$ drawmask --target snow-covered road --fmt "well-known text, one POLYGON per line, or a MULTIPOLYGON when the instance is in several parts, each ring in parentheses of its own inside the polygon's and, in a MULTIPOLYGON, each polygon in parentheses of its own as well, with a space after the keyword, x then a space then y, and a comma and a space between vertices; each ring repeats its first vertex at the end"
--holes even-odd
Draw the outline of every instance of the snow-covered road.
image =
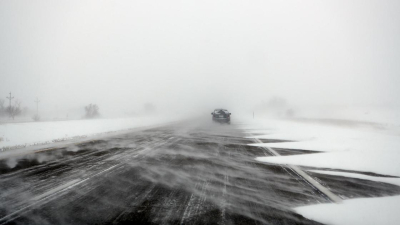
POLYGON ((271 221, 304 224, 319 224, 292 212, 294 207, 329 201, 294 173, 281 166, 269 166, 256 161, 255 157, 267 154, 262 148, 247 146, 252 140, 244 138, 241 129, 236 125, 213 124, 209 120, 200 122, 182 123, 128 133, 64 148, 57 148, 26 155, 17 159, 11 168, 6 158, 0 161, 0 184, 2 188, 0 210, 0 224, 14 223, 21 224, 66 224, 121 223, 128 222, 138 224, 155 223, 206 224, 267 223, 271 221))
MULTIPOLYGON (((232 121, 232 125, 214 124, 208 119, 175 123, 145 129, 129 130, 109 136, 96 136, 83 142, 70 143, 43 149, 37 146, 35 151, 20 150, 19 155, 7 155, 0 159, 0 185, 1 189, 0 224, 54 224, 133 223, 138 224, 155 223, 203 224, 272 223, 302 224, 337 223, 323 212, 329 212, 328 207, 339 212, 345 209, 356 210, 357 199, 365 199, 366 205, 370 205, 369 198, 381 202, 385 207, 387 199, 396 197, 384 197, 400 195, 400 189, 394 177, 376 177, 376 173, 362 174, 356 171, 338 171, 333 168, 315 168, 300 166, 299 168, 305 175, 301 176, 290 165, 270 163, 275 159, 290 157, 309 157, 323 153, 297 148, 270 147, 266 150, 262 146, 291 144, 298 143, 300 147, 303 140, 313 140, 317 142, 319 137, 325 137, 321 131, 325 130, 332 131, 324 134, 336 134, 329 127, 323 126, 318 137, 309 124, 297 125, 286 121, 284 126, 278 121, 263 123, 255 123, 248 121, 232 121), (316 182, 344 201, 339 204, 327 204, 333 202, 311 182, 302 177, 309 176, 316 182), (255 143, 254 134, 256 134, 260 143, 255 143), (356 174, 352 176, 345 176, 349 173, 356 174), (296 129, 304 131, 296 133, 296 129), (367 179, 373 175, 375 179, 367 179), (286 126, 292 128, 283 130, 286 126)), ((362 213, 372 213, 369 206, 364 210, 354 211, 355 218, 362 218, 362 213)), ((384 215, 389 215, 398 212, 390 211, 384 215)), ((362 220, 357 220, 358 224, 364 224, 362 220)), ((343 138, 347 136, 341 132, 343 138)))

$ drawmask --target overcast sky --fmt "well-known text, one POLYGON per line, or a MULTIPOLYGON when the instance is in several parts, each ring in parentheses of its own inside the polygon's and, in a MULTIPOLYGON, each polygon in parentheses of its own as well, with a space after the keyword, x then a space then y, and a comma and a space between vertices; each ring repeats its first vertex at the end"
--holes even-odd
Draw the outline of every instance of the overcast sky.
POLYGON ((62 1, 2 0, 0 4, 0 93, 3 99, 10 91, 26 106, 34 108, 34 99, 39 96, 43 108, 58 107, 62 109, 80 107, 89 103, 97 103, 101 108, 115 107, 125 111, 143 107, 144 103, 149 102, 161 109, 203 108, 207 111, 214 107, 250 107, 273 96, 282 96, 293 104, 338 104, 353 105, 378 104, 399 105, 400 99, 400 1, 268 1, 206 0, 196 1, 150 1, 146 0, 138 1, 62 1))

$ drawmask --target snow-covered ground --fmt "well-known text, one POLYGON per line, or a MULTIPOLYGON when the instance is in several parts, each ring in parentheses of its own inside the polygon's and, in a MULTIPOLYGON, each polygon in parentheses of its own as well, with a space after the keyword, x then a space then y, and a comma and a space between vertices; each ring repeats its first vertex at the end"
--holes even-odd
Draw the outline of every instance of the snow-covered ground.
POLYGON ((174 117, 139 117, 135 118, 125 118, 103 119, 81 120, 60 121, 13 123, 0 124, 0 149, 3 150, 13 146, 20 147, 44 143, 54 142, 72 139, 108 132, 117 131, 146 126, 150 126, 174 121, 174 117))
POLYGON ((400 130, 394 127, 388 128, 377 128, 368 124, 357 123, 346 126, 338 126, 330 124, 323 124, 305 122, 291 121, 263 120, 254 125, 254 131, 249 127, 248 133, 258 133, 263 132, 262 128, 263 126, 265 135, 259 135, 254 137, 273 139, 290 140, 291 142, 274 143, 252 144, 256 146, 264 146, 280 148, 298 149, 320 151, 324 153, 314 154, 274 157, 261 157, 257 160, 273 163, 293 164, 305 166, 329 168, 370 172, 387 175, 400 176, 400 135, 400 130))
POLYGON ((399 195, 394 197, 366 198, 346 200, 339 204, 324 204, 300 207, 296 208, 295 211, 307 218, 327 224, 350 225, 355 225, 359 224, 366 225, 375 225, 379 224, 390 225, 398 225, 400 220, 400 213, 398 213, 400 199, 399 195))
POLYGON ((387 177, 380 177, 367 175, 355 173, 344 172, 332 171, 312 170, 309 170, 307 171, 315 173, 324 174, 338 176, 342 176, 347 177, 360 179, 369 180, 377 182, 380 182, 392 184, 400 186, 400 180, 399 178, 387 177))
POLYGON ((312 106, 308 107, 294 107, 295 116, 298 117, 316 119, 314 118, 325 119, 345 120, 365 122, 378 123, 385 125, 398 126, 400 125, 400 106, 388 106, 374 107, 360 106, 356 107, 342 106, 312 106))
MULTIPOLYGON (((362 122, 356 119, 350 122, 349 117, 345 121, 333 123, 329 120, 312 119, 308 120, 270 120, 265 119, 243 120, 243 127, 248 133, 249 137, 288 140, 292 142, 269 143, 251 144, 255 146, 265 146, 279 148, 320 151, 320 153, 283 156, 260 157, 256 160, 269 163, 298 165, 319 168, 326 168, 365 172, 370 172, 383 175, 400 176, 400 127, 394 123, 384 123, 378 124, 373 121, 362 122)), ((400 218, 397 210, 400 206, 400 197, 389 197, 385 198, 373 198, 346 200, 341 204, 329 204, 308 206, 297 208, 296 211, 308 218, 330 224, 396 224, 400 223, 400 218)), ((351 177, 400 185, 400 178, 391 178, 368 176, 357 173, 314 170, 310 172, 326 173, 333 175, 351 177)))

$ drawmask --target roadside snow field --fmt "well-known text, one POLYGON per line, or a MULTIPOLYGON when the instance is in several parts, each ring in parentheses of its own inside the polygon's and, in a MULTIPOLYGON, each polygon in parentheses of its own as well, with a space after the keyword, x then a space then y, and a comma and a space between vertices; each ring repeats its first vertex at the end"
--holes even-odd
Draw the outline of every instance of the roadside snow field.
POLYGON ((173 121, 172 119, 156 117, 141 117, 137 118, 127 118, 105 119, 80 120, 39 122, 17 123, 0 124, 0 137, 2 141, 0 141, 0 148, 9 147, 20 145, 31 145, 49 142, 51 142, 56 139, 62 140, 63 139, 68 139, 81 136, 85 136, 135 128, 146 126, 150 126, 173 121))
POLYGON ((359 224, 366 225, 376 225, 380 224, 385 225, 398 225, 400 220, 400 213, 398 213, 400 199, 399 195, 394 197, 368 198, 345 200, 340 204, 324 204, 307 206, 295 208, 295 211, 307 218, 313 220, 326 224, 349 225, 355 225, 359 224))
MULTIPOLYGON (((259 157, 255 159, 267 163, 282 164, 287 164, 314 167, 310 172, 355 178, 400 185, 400 170, 400 128, 396 125, 380 125, 369 123, 345 121, 336 124, 331 121, 317 120, 248 120, 243 122, 242 128, 247 132, 249 138, 287 140, 287 142, 250 144, 254 146, 267 146, 273 148, 281 148, 319 151, 319 153, 282 156, 259 157), (317 168, 349 170, 363 172, 370 172, 383 175, 390 175, 396 177, 380 177, 365 175, 358 173, 318 170, 317 168)), ((398 224, 400 217, 398 210, 400 206, 400 196, 373 198, 365 198, 345 200, 339 204, 324 204, 307 206, 296 208, 295 211, 307 218, 323 223, 330 224, 398 224)))
POLYGON ((361 106, 357 107, 353 106, 349 107, 341 106, 316 106, 314 107, 302 107, 296 111, 296 116, 304 118, 314 118, 342 120, 360 121, 377 123, 389 125, 393 125, 400 126, 400 106, 372 107, 363 107, 361 106))
POLYGON ((289 142, 251 144, 254 146, 266 146, 274 148, 282 148, 319 151, 322 153, 317 154, 295 155, 291 156, 269 157, 260 157, 256 160, 272 163, 285 164, 291 164, 304 166, 351 170, 366 172, 371 172, 385 175, 400 176, 400 131, 398 127, 378 128, 368 124, 358 123, 346 125, 337 125, 318 123, 287 121, 273 121, 261 121, 257 124, 251 125, 247 125, 247 131, 250 137, 285 140, 289 142), (260 127, 264 127, 266 135, 260 135, 260 127), (257 136, 252 136, 251 133, 258 134, 257 136))

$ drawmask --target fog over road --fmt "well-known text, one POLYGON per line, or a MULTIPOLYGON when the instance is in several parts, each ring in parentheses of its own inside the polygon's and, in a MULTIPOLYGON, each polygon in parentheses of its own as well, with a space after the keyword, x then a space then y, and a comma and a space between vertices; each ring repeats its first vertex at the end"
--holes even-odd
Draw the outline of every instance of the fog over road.
MULTIPOLYGON (((0 224, 319 224, 294 213, 293 207, 330 202, 328 198, 316 190, 290 169, 282 166, 266 164, 256 161, 254 157, 271 155, 268 151, 262 148, 247 145, 255 140, 243 138, 246 136, 239 124, 234 122, 230 125, 213 123, 207 120, 176 123, 165 126, 137 131, 107 138, 27 155, 10 166, 10 159, 0 160, 0 224)), ((368 196, 374 189, 379 189, 378 193, 391 194, 400 191, 384 183, 379 185, 367 182, 355 184, 351 178, 340 179, 341 184, 325 175, 319 175, 321 181, 330 183, 337 195, 368 196)), ((294 154, 289 150, 278 150, 282 154, 294 154)), ((279 141, 265 139, 264 142, 279 141)))

